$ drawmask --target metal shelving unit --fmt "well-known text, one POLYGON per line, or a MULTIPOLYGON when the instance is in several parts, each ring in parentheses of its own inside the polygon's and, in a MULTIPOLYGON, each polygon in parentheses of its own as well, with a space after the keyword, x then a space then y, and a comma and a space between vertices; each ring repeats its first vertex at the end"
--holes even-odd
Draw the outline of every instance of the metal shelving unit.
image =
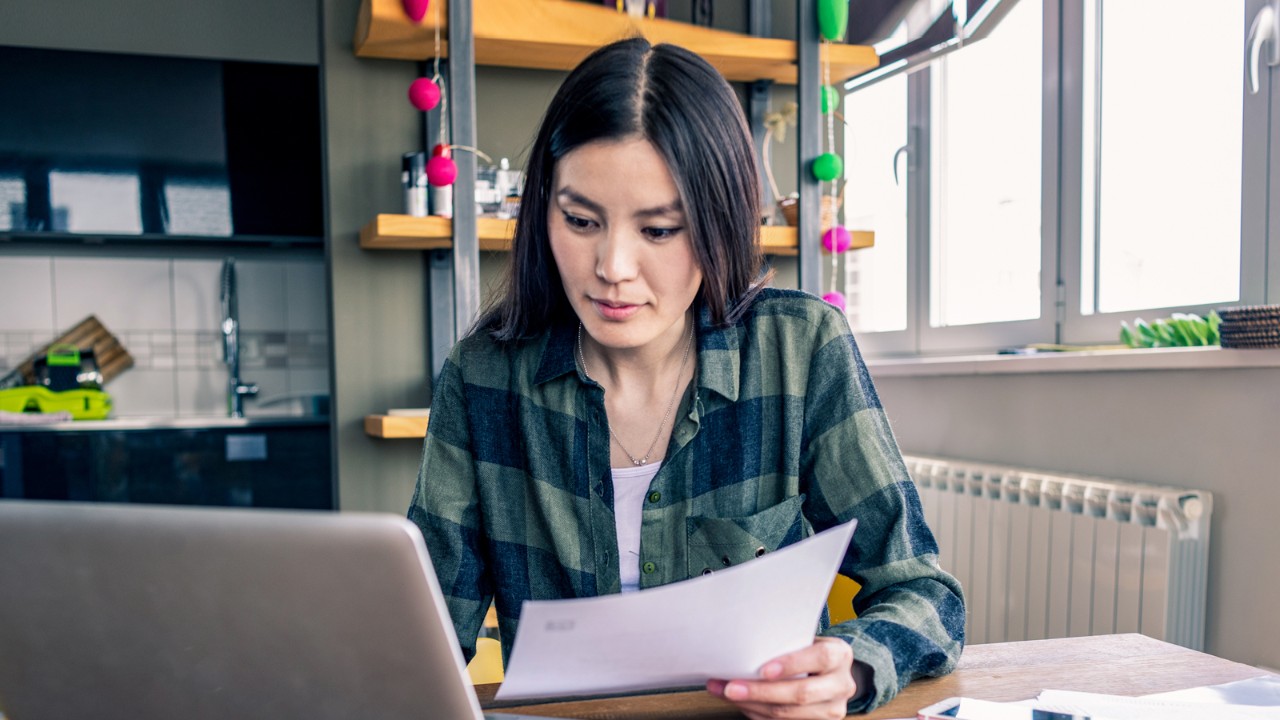
MULTIPOLYGON (((773 83, 796 83, 800 110, 798 123, 799 205, 797 227, 766 227, 761 242, 767 254, 797 256, 800 289, 820 295, 822 249, 818 243, 796 240, 816 236, 820 223, 820 185, 808 170, 808 164, 821 150, 822 122, 819 107, 821 52, 830 53, 833 77, 842 79, 874 67, 879 62, 871 47, 821 44, 814 0, 797 0, 796 9, 798 36, 796 42, 769 38, 772 22, 770 0, 749 0, 750 36, 659 19, 635 20, 602 6, 558 0, 434 0, 445 3, 448 37, 441 66, 448 86, 452 144, 475 146, 475 64, 569 70, 594 48, 627 34, 640 34, 655 42, 676 42, 704 56, 730 80, 750 82, 746 108, 758 148, 763 139, 763 117, 773 83)), ((432 375, 437 376, 454 341, 476 318, 480 305, 479 252, 508 249, 513 224, 474 216, 475 157, 468 152, 453 156, 459 170, 453 193, 454 220, 378 214, 361 232, 362 248, 428 250, 425 261, 430 280, 432 375)), ((399 0, 363 0, 354 45, 357 56, 425 61, 434 51, 434 26, 431 15, 418 25, 405 18, 399 0)), ((424 150, 429 150, 440 121, 438 111, 424 114, 424 150)), ((875 239, 871 232, 854 233, 854 247, 870 247, 875 239)))

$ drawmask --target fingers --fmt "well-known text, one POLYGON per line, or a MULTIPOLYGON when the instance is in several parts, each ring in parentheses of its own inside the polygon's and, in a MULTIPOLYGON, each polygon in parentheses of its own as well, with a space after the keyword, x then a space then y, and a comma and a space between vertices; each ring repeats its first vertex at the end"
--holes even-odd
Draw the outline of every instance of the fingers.
POLYGON ((761 677, 768 679, 782 678, 805 674, 821 674, 839 668, 848 671, 852 668, 853 656, 851 648, 846 642, 836 638, 818 637, 813 644, 803 649, 775 659, 765 664, 761 669, 761 677))
POLYGON ((720 694, 724 698, 736 703, 753 703, 775 705, 809 705, 820 704, 832 699, 839 699, 843 704, 853 694, 854 684, 850 673, 845 671, 785 680, 773 680, 753 681, 735 680, 726 684, 720 694))
POLYGON ((736 704, 737 709, 744 715, 753 720, 795 720, 817 718, 834 720, 846 717, 846 704, 842 702, 828 701, 830 702, 814 705, 798 706, 775 705, 752 703, 744 703, 736 704))
POLYGON ((770 661, 761 670, 762 680, 710 680, 707 685, 708 692, 731 701, 749 718, 839 718, 844 716, 847 702, 857 690, 852 673, 853 653, 844 641, 832 638, 818 638, 812 646, 770 661))

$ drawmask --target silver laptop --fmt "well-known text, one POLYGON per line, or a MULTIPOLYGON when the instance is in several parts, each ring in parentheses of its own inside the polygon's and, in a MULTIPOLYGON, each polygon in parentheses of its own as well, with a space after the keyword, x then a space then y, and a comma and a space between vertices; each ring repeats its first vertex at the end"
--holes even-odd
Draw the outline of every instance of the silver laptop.
POLYGON ((417 527, 397 516, 0 501, 0 713, 12 720, 114 719, 390 718, 517 718, 513 715, 483 715, 469 680, 438 582, 417 527))

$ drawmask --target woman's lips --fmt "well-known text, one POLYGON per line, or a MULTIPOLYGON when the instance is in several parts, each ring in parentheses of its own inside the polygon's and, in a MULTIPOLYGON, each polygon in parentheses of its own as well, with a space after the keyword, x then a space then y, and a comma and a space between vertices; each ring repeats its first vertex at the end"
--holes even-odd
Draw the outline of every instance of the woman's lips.
POLYGON ((592 301, 599 314, 606 319, 618 321, 628 318, 640 309, 641 305, 624 304, 614 303, 593 299, 592 301))

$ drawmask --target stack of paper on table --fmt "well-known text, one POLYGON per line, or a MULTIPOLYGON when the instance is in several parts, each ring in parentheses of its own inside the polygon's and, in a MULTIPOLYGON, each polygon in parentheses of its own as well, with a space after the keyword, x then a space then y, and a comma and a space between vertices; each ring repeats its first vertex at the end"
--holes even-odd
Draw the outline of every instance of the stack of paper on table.
POLYGON ((1220 685, 1145 696, 1136 698, 1057 690, 1045 690, 1038 696, 1035 706, 1052 709, 1070 709, 1090 716, 1091 720, 1235 720, 1280 720, 1280 676, 1267 675, 1256 678, 1220 685))
POLYGON ((1001 703, 962 698, 956 720, 1037 720, 1062 712, 1062 716, 1098 720, 1280 720, 1280 675, 1264 675, 1252 679, 1217 685, 1137 697, 1116 696, 1073 691, 1043 690, 1036 699, 1011 703, 1001 703))

